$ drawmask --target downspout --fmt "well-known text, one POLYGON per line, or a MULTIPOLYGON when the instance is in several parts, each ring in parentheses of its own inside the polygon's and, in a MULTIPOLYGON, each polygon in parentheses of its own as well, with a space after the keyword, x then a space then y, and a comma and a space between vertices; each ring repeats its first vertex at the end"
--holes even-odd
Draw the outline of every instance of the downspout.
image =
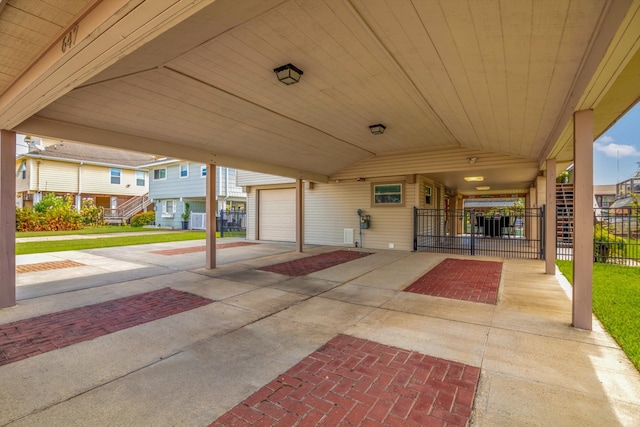
POLYGON ((37 159, 36 164, 37 164, 36 179, 36 198, 39 200, 34 200, 34 205, 41 200, 40 176, 40 165, 41 161, 37 159))
POLYGON ((78 168, 78 190, 76 206, 79 213, 80 212, 82 207, 82 170, 83 162, 81 161, 78 168))

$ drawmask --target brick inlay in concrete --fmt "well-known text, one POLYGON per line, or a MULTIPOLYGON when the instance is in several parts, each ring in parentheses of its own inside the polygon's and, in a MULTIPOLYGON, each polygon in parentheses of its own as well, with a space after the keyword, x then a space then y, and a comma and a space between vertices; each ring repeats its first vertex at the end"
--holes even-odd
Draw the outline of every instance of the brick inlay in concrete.
MULTIPOLYGON (((199 246, 183 248, 171 249, 152 251, 149 253, 164 255, 178 255, 198 252, 202 252, 206 250, 206 246, 202 245, 204 246, 199 246)), ((221 249, 237 247, 244 246, 255 245, 258 243, 246 242, 234 242, 221 244, 216 245, 216 249, 221 249)))
POLYGON ((89 340, 118 331, 206 305, 215 301, 189 293, 168 288, 159 290, 40 316, 0 325, 0 366, 43 353, 89 340))
POLYGON ((371 254, 357 251, 340 250, 329 252, 292 261, 272 265, 259 268, 259 270, 268 271, 291 276, 302 276, 341 264, 350 261, 361 258, 371 254))
POLYGON ((408 287, 404 291, 421 294, 461 300, 491 304, 496 304, 502 266, 502 262, 453 259, 447 258, 408 287))
POLYGON ((340 425, 363 426, 466 426, 470 417, 480 372, 479 368, 445 360, 344 335, 339 335, 289 370, 272 381, 213 422, 210 426, 336 426, 340 425))
POLYGON ((16 273, 21 274, 21 273, 38 272, 50 270, 84 266, 84 264, 69 260, 63 260, 64 261, 41 262, 43 263, 25 264, 16 266, 16 273))

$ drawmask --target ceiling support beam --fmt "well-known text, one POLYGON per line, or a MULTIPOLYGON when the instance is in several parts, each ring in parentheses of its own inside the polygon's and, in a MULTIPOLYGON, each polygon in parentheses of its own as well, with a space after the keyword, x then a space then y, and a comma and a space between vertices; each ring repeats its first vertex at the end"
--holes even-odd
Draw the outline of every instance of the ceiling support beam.
POLYGON ((208 164, 206 167, 206 204, 205 208, 206 216, 206 257, 205 264, 207 269, 216 269, 216 220, 217 212, 216 189, 216 166, 212 164, 208 164))
POLYGON ((16 143, 16 133, 2 129, 0 133, 0 231, 0 271, 2 272, 0 280, 0 308, 15 306, 16 300, 16 257, 15 232, 16 226, 15 205, 16 183, 15 165, 16 143))
POLYGON ((546 174, 546 199, 545 216, 544 220, 546 224, 545 231, 545 273, 551 275, 555 275, 556 247, 556 239, 557 235, 556 218, 556 159, 549 159, 545 162, 547 167, 546 174))
POLYGON ((303 204, 304 196, 304 185, 301 179, 296 179, 296 194, 295 198, 296 220, 296 248, 297 252, 302 253, 304 245, 304 202, 303 204))
POLYGON ((574 155, 575 159, 574 180, 574 235, 573 264, 573 327, 588 330, 592 330, 592 305, 593 255, 594 251, 593 242, 593 147, 593 110, 585 110, 574 113, 574 155))
POLYGON ((204 149, 198 149, 174 144, 174 143, 156 140, 69 123, 52 120, 34 116, 17 126, 15 130, 23 134, 36 135, 94 144, 115 148, 146 153, 202 163, 228 167, 316 182, 328 182, 328 176, 282 166, 208 152, 204 149))

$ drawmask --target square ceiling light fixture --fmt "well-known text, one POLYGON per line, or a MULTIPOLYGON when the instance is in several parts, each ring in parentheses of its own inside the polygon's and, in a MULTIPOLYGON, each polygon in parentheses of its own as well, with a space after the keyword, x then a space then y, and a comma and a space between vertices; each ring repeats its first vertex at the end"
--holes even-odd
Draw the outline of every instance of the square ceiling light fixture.
POLYGON ((294 65, 290 63, 273 69, 276 74, 279 81, 287 85, 295 84, 295 83, 299 82, 300 78, 303 73, 303 71, 294 66, 294 65))
POLYGON ((484 180, 483 176, 466 176, 468 177, 464 177, 464 180, 468 182, 480 182, 484 180))
POLYGON ((386 128, 387 127, 382 124, 375 124, 368 127, 373 135, 378 135, 383 134, 386 128))

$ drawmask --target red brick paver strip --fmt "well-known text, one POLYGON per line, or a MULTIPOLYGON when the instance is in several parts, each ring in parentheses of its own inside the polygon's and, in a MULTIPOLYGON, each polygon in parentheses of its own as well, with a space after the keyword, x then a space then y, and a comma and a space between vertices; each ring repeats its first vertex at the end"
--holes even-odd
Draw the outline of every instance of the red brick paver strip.
MULTIPOLYGON (((198 252, 202 252, 206 250, 206 246, 195 246, 197 247, 192 247, 171 249, 152 251, 149 253, 164 255, 178 255, 198 252)), ((216 249, 221 249, 237 247, 255 245, 258 243, 246 242, 234 242, 232 243, 228 243, 220 244, 216 245, 216 249)))
POLYGON ((258 270, 268 271, 291 276, 302 276, 360 258, 371 254, 356 251, 339 250, 282 263, 258 268, 258 270))
POLYGON ((16 266, 16 272, 17 274, 33 272, 38 272, 50 270, 55 269, 59 269, 77 267, 84 266, 84 264, 69 260, 63 260, 63 261, 41 262, 43 263, 25 264, 16 266))
POLYGON ((404 291, 426 295, 491 304, 496 304, 502 266, 502 262, 453 259, 447 258, 408 287, 404 291))
POLYGON ((0 325, 0 366, 43 353, 89 340, 121 330, 166 317, 209 304, 215 301, 189 293, 168 288, 86 306, 62 311, 0 325))
POLYGON ((480 373, 479 368, 445 360, 345 335, 338 335, 329 342, 259 390, 213 422, 210 426, 341 426, 466 426, 470 418, 476 389, 480 373))

